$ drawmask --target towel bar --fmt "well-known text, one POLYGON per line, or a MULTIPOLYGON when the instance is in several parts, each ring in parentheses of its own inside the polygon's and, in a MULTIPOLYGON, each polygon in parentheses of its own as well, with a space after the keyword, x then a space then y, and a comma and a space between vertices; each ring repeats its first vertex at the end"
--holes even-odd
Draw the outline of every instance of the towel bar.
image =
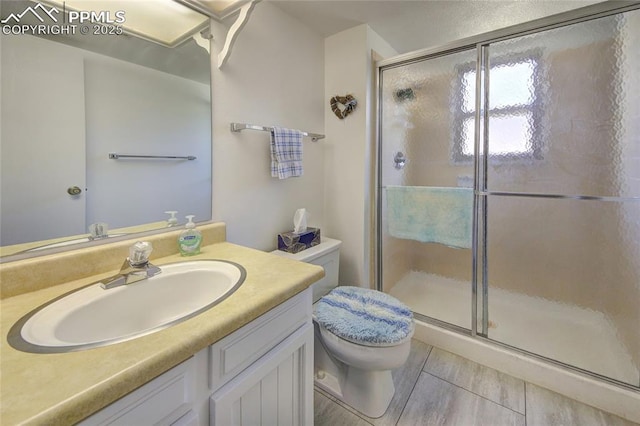
MULTIPOLYGON (((231 123, 230 128, 231 132, 239 132, 243 130, 250 130, 265 131, 270 132, 272 129, 272 127, 261 126, 249 124, 241 123, 231 123)), ((320 138, 321 139, 325 138, 325 135, 306 132, 302 132, 302 136, 306 136, 311 138, 313 142, 317 142, 320 138)))
POLYGON ((152 159, 170 159, 187 160, 191 161, 196 159, 198 157, 192 156, 179 156, 157 155, 133 155, 125 154, 109 153, 109 159, 133 158, 152 159))

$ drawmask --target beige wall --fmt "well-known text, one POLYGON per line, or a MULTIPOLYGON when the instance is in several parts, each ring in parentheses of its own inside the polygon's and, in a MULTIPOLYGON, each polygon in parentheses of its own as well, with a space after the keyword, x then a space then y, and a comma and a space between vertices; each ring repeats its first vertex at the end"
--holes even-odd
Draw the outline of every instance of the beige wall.
POLYGON ((303 139, 304 159, 304 176, 282 180, 270 177, 269 133, 247 130, 240 133, 231 133, 229 129, 231 121, 267 126, 281 126, 317 133, 324 133, 324 117, 323 38, 295 19, 268 2, 260 2, 256 6, 248 22, 239 35, 228 61, 222 69, 217 69, 217 51, 221 48, 226 36, 226 27, 214 25, 215 42, 212 51, 212 99, 213 131, 212 136, 213 220, 227 222, 228 241, 263 250, 275 250, 277 234, 293 228, 293 216, 297 208, 306 208, 309 213, 309 226, 324 227, 324 167, 325 141, 314 143, 308 138, 303 139))
POLYGON ((340 261, 340 284, 370 287, 374 285, 370 272, 371 252, 371 206, 372 184, 369 174, 372 168, 374 136, 372 124, 375 120, 373 81, 373 51, 381 58, 396 54, 392 48, 366 25, 361 25, 325 38, 325 98, 323 102, 326 138, 323 143, 325 147, 325 205, 326 235, 342 241, 340 261), (343 96, 351 93, 359 103, 355 111, 342 120, 338 119, 330 108, 329 100, 336 95, 343 96))

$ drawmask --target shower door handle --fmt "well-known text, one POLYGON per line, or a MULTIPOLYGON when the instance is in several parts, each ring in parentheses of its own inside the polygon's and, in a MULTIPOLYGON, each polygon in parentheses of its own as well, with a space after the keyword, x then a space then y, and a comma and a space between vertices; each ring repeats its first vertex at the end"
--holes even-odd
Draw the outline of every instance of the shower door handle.
POLYGON ((403 152, 397 152, 394 156, 394 167, 398 170, 400 170, 404 168, 406 164, 407 160, 403 152))

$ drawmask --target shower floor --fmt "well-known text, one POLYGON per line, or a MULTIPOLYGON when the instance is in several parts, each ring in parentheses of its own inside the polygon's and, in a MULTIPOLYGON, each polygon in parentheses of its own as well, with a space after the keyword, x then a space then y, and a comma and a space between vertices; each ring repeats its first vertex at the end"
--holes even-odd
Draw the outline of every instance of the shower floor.
MULTIPOLYGON (((602 312, 578 307, 495 288, 489 288, 489 338, 509 345, 636 386, 640 384, 640 374, 625 346, 617 338, 616 329, 602 312)), ((414 312, 466 328, 470 329, 471 291, 469 283, 419 271, 410 271, 399 280, 389 293, 410 307, 414 312)))

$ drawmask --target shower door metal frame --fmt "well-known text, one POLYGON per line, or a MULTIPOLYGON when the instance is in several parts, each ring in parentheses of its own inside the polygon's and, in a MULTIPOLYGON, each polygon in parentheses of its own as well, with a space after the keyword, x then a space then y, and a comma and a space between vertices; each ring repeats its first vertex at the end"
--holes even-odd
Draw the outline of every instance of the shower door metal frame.
POLYGON ((475 49, 477 53, 476 76, 476 102, 475 133, 473 225, 474 230, 472 238, 472 277, 471 330, 414 312, 415 317, 421 321, 453 331, 481 339, 486 342, 584 374, 637 392, 640 387, 623 382, 488 338, 488 329, 487 230, 486 222, 487 212, 487 195, 514 196, 524 196, 540 198, 573 199, 609 201, 640 201, 640 197, 608 197, 531 193, 523 194, 492 191, 487 191, 488 145, 488 110, 486 106, 489 105, 488 48, 490 44, 510 39, 630 11, 640 9, 640 1, 607 1, 463 39, 432 48, 415 51, 380 61, 376 63, 376 98, 377 112, 375 177, 375 200, 376 206, 375 225, 376 233, 375 256, 376 261, 375 274, 376 289, 383 291, 382 276, 382 194, 383 189, 381 164, 382 158, 382 73, 386 70, 448 55, 462 51, 475 49), (480 294, 482 306, 481 330, 478 330, 478 301, 480 294), (478 293, 478 283, 481 279, 481 294, 478 293), (481 122, 485 131, 481 135, 481 122))

